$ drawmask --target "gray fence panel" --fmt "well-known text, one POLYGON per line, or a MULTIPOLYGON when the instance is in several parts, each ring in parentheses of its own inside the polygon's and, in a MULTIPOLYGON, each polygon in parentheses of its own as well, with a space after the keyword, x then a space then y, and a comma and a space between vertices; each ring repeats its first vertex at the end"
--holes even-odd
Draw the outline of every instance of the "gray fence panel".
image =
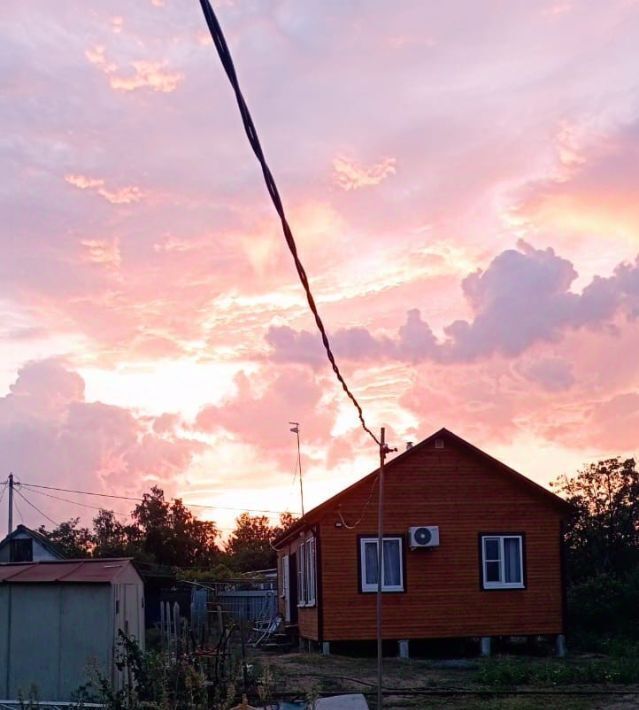
POLYGON ((254 591, 227 591, 219 593, 218 600, 224 610, 236 618, 248 621, 268 620, 274 617, 277 612, 277 596, 275 591, 269 590, 256 590, 254 591))

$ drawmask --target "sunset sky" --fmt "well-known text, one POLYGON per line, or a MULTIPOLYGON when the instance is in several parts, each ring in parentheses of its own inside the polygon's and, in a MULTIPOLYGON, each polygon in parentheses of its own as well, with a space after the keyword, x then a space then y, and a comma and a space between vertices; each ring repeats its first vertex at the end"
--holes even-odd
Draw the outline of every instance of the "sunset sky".
MULTIPOLYGON (((636 454, 639 425, 639 3, 635 0, 367 0, 220 0, 214 2, 341 367, 375 431, 385 424, 390 442, 401 450, 444 426, 543 484, 604 456, 636 454)), ((307 508, 372 470, 377 454, 329 369, 226 79, 196 0, 4 0, 0 6, 0 166, 0 482, 11 470, 19 481, 136 497, 155 484, 191 503, 220 507, 201 513, 227 530, 243 508, 300 511, 293 475, 297 451, 288 420, 300 421, 307 508)), ((94 511, 29 491, 28 499, 56 522, 77 514, 89 523, 94 511)), ((19 498, 16 522, 51 524, 19 498)), ((0 533, 6 530, 6 497, 0 508, 0 533)), ((57 494, 92 506, 100 499, 57 494)), ((132 505, 118 500, 115 510, 126 514, 132 505)))

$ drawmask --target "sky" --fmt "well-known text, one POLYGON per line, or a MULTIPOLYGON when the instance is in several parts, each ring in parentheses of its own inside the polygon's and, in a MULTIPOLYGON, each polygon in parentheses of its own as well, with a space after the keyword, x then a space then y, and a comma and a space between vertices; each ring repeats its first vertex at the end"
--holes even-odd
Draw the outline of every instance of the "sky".
MULTIPOLYGON (((385 425, 388 441, 400 451, 445 426, 543 485, 602 457, 636 454, 639 408, 639 80, 636 68, 639 8, 637 0, 452 0, 443 4, 418 0, 220 0, 214 3, 339 362, 374 431, 385 425)), ((228 531, 242 509, 299 512, 295 440, 288 421, 300 421, 306 509, 374 469, 378 454, 330 371, 228 85, 196 1, 172 0, 4 0, 0 6, 0 168, 0 482, 11 472, 24 483, 137 497, 155 484, 190 503, 217 507, 196 511, 228 531)), ((79 514, 88 523, 101 499, 23 487, 15 522, 49 525, 79 514)), ((124 517, 133 504, 119 500, 113 507, 124 517)), ((0 531, 6 529, 6 498, 0 506, 0 531)))

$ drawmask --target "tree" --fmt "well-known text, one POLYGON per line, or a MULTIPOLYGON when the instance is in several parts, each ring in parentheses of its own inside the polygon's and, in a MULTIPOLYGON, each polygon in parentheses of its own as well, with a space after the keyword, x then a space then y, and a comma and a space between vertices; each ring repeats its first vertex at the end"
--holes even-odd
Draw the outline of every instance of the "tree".
POLYGON ((44 525, 39 526, 38 532, 44 536, 52 543, 56 545, 64 556, 68 558, 82 558, 90 556, 93 548, 93 539, 91 533, 87 527, 79 527, 79 523, 80 517, 75 517, 61 523, 51 531, 47 531, 44 525))
POLYGON ((225 549, 230 558, 229 562, 236 571, 243 572, 274 567, 276 563, 276 553, 272 546, 272 541, 277 535, 294 522, 295 518, 289 513, 283 513, 280 517, 280 523, 277 527, 271 525, 268 517, 264 515, 251 516, 247 511, 236 518, 236 526, 226 543, 225 549))
POLYGON ((139 550, 139 529, 134 525, 124 525, 118 521, 113 511, 102 509, 93 520, 93 541, 94 545, 93 552, 93 557, 120 557, 127 556, 136 557, 139 550))
POLYGON ((145 558, 160 564, 181 567, 203 567, 213 564, 220 555, 216 542, 219 533, 215 522, 199 520, 187 509, 179 498, 170 503, 164 499, 164 491, 154 486, 149 493, 144 494, 142 501, 133 509, 132 516, 136 524, 140 551, 145 558))
POLYGON ((574 477, 561 476, 552 484, 556 491, 565 497, 573 507, 573 513, 566 526, 565 539, 569 553, 569 569, 571 580, 582 580, 600 574, 622 577, 639 562, 639 477, 634 458, 624 459, 617 457, 600 461, 584 468, 574 477))

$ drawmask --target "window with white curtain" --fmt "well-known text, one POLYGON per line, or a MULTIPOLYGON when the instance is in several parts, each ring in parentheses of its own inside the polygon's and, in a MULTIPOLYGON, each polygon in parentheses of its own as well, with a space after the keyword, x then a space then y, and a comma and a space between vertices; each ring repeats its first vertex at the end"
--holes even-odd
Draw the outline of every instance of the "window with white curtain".
POLYGON ((499 535, 485 535, 481 537, 483 589, 493 589, 524 588, 523 535, 501 534, 499 535))
MULTIPOLYGON (((400 535, 391 537, 384 537, 383 541, 382 578, 382 592, 404 591, 403 564, 403 539, 400 535)), ((360 538, 361 588, 362 592, 375 592, 378 588, 378 538, 374 537, 360 538)))

